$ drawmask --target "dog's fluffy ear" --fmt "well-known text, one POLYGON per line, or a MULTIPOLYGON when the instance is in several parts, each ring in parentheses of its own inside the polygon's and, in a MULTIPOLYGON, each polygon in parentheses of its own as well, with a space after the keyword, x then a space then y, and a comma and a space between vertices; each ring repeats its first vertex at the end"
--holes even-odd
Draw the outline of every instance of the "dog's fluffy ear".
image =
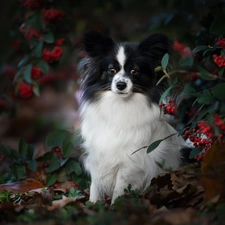
POLYGON ((90 57, 94 57, 103 56, 110 52, 113 48, 115 44, 113 40, 108 36, 102 33, 95 31, 90 31, 84 35, 84 46, 85 50, 90 57))
POLYGON ((157 61, 162 59, 162 58, 166 53, 170 53, 171 46, 169 41, 166 35, 160 33, 156 33, 149 36, 142 41, 140 43, 138 47, 141 52, 152 58, 157 60, 157 61))

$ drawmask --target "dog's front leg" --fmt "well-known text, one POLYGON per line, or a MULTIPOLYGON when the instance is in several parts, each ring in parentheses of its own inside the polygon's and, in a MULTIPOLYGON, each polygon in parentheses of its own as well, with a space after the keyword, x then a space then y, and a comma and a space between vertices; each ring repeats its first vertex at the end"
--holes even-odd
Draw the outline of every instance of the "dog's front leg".
POLYGON ((111 203, 112 204, 113 204, 116 198, 124 194, 124 189, 128 187, 127 186, 130 184, 126 182, 128 181, 125 179, 120 175, 118 175, 116 182, 116 184, 114 189, 112 198, 111 203))
POLYGON ((99 190, 98 185, 96 181, 92 181, 91 183, 90 190, 90 196, 89 200, 94 203, 98 201, 99 200, 101 200, 101 196, 99 190))

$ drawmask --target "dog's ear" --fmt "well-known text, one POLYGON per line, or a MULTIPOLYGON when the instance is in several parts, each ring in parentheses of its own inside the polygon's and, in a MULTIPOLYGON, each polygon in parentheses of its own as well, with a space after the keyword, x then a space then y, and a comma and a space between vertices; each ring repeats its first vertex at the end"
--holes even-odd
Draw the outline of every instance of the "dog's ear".
POLYGON ((108 36, 102 33, 95 31, 90 31, 84 35, 84 47, 87 53, 90 57, 94 57, 103 56, 105 55, 112 50, 115 44, 111 37, 108 36))
POLYGON ((171 47, 170 43, 166 35, 160 33, 156 33, 149 36, 142 41, 140 43, 138 47, 139 50, 143 53, 152 58, 157 60, 157 61, 162 59, 162 58, 166 53, 170 53, 171 47))

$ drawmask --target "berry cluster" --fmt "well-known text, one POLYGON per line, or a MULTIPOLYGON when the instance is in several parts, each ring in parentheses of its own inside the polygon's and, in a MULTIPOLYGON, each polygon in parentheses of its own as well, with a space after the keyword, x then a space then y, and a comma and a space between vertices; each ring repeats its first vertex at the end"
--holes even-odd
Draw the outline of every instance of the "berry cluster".
POLYGON ((44 9, 43 12, 44 18, 46 23, 52 22, 56 22, 61 20, 65 15, 65 12, 64 12, 60 10, 56 9, 51 8, 53 9, 44 9))
POLYGON ((224 142, 225 132, 225 123, 223 119, 217 114, 215 114, 214 119, 214 124, 209 124, 204 121, 203 120, 198 123, 197 128, 196 130, 195 128, 188 130, 187 129, 183 135, 184 138, 188 138, 193 144, 196 148, 201 149, 203 149, 203 151, 200 155, 195 158, 198 160, 202 160, 202 159, 204 156, 204 152, 209 149, 213 142, 218 141, 224 142), (216 126, 219 132, 219 136, 216 136, 215 133, 215 126, 216 126))
POLYGON ((61 57, 63 52, 61 47, 57 46, 56 46, 51 50, 46 49, 48 48, 44 48, 42 55, 42 58, 49 63, 51 63, 55 61, 59 61, 59 60, 61 57))
POLYGON ((52 151, 57 155, 58 155, 59 158, 64 158, 62 151, 60 147, 55 147, 50 150, 52 151))
POLYGON ((214 54, 213 57, 214 62, 220 67, 224 67, 225 65, 225 55, 218 55, 214 54))
POLYGON ((185 58, 190 57, 192 56, 191 49, 184 44, 180 43, 177 39, 175 42, 174 40, 173 47, 174 51, 178 52, 181 56, 185 58))
POLYGON ((27 99, 33 96, 33 85, 31 84, 29 84, 25 82, 21 82, 18 88, 18 92, 19 96, 23 99, 27 99))
POLYGON ((36 9, 41 7, 41 2, 38 0, 21 0, 21 2, 24 6, 25 7, 29 9, 36 9))
POLYGON ((162 109, 164 114, 172 115, 175 116, 176 114, 177 107, 176 103, 172 100, 169 100, 168 104, 164 104, 162 103, 159 105, 162 109))
POLYGON ((24 37, 29 40, 35 38, 40 38, 41 36, 41 35, 40 31, 33 28, 29 26, 25 29, 26 28, 20 28, 21 33, 23 33, 24 37))
MULTIPOLYGON (((60 158, 62 158, 60 159, 64 158, 61 148, 57 146, 58 147, 54 147, 50 150, 53 152, 60 158)), ((45 168, 49 166, 49 162, 47 161, 45 162, 44 163, 43 161, 42 166, 45 168)))
POLYGON ((224 134, 225 132, 225 123, 223 119, 219 117, 221 116, 217 115, 219 114, 215 114, 214 118, 214 122, 216 126, 220 129, 220 134, 224 134))
POLYGON ((205 151, 203 151, 197 156, 195 156, 195 159, 198 161, 202 161, 205 155, 205 151))
POLYGON ((33 66, 31 71, 31 75, 32 79, 40 79, 38 78, 42 77, 43 74, 42 73, 40 69, 40 68, 33 66))
POLYGON ((225 48, 225 38, 218 38, 214 41, 216 41, 217 45, 223 48, 225 48))
MULTIPOLYGON (((20 0, 22 5, 26 8, 24 20, 21 26, 20 31, 22 33, 26 40, 25 40, 30 48, 27 52, 33 57, 29 57, 29 62, 23 63, 19 66, 20 71, 24 70, 28 64, 33 64, 32 69, 30 75, 35 84, 39 83, 43 75, 41 68, 35 66, 41 54, 43 60, 44 60, 48 63, 52 63, 60 60, 63 53, 61 46, 64 42, 64 38, 57 39, 57 33, 53 33, 54 29, 50 27, 54 22, 54 28, 58 21, 62 20, 65 15, 65 12, 55 8, 52 2, 54 1, 36 0, 20 0), (48 39, 50 40, 45 39, 46 30, 50 32, 53 38, 48 39), (32 26, 26 20, 28 19, 33 21, 32 26), (41 25, 36 26, 35 22, 39 24, 40 21, 41 25), (38 15, 39 18, 33 17, 33 15, 38 15), (35 14, 36 11, 40 13, 35 14)), ((18 89, 17 93, 20 99, 27 99, 33 96, 34 92, 33 91, 33 85, 28 83, 23 80, 19 80, 16 85, 18 89)), ((20 49, 20 43, 25 42, 22 39, 15 47, 15 49, 20 49)), ((20 61, 23 62, 23 60, 20 61)), ((47 66, 44 67, 47 68, 47 66)))
POLYGON ((54 42, 55 47, 56 46, 60 46, 64 43, 65 39, 63 38, 61 38, 57 40, 54 42))
POLYGON ((214 132, 213 125, 208 124, 203 120, 198 123, 199 130, 197 130, 198 134, 200 132, 206 136, 210 138, 213 138, 214 136, 214 132))
POLYGON ((194 81, 198 79, 199 77, 198 73, 191 73, 190 77, 189 78, 190 81, 194 81))

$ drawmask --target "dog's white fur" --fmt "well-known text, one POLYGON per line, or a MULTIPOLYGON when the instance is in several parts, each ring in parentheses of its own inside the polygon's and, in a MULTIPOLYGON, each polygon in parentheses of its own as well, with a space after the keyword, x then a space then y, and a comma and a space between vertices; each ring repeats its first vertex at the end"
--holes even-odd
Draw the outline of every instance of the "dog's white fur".
POLYGON ((179 150, 185 145, 182 138, 175 135, 160 143, 157 149, 148 154, 146 153, 146 149, 141 150, 132 155, 134 151, 148 145, 157 140, 162 139, 177 132, 165 121, 160 112, 160 108, 155 104, 148 105, 148 100, 144 95, 137 93, 132 94, 128 99, 122 98, 111 91, 100 93, 98 102, 90 104, 87 102, 82 105, 82 135, 85 139, 84 146, 88 154, 84 165, 91 175, 90 201, 95 202, 103 198, 105 195, 112 196, 112 203, 119 196, 123 194, 126 187, 131 184, 133 189, 137 188, 142 190, 149 185, 152 178, 160 173, 164 171, 157 163, 165 160, 165 164, 164 169, 174 169, 180 166, 180 154, 179 150))

